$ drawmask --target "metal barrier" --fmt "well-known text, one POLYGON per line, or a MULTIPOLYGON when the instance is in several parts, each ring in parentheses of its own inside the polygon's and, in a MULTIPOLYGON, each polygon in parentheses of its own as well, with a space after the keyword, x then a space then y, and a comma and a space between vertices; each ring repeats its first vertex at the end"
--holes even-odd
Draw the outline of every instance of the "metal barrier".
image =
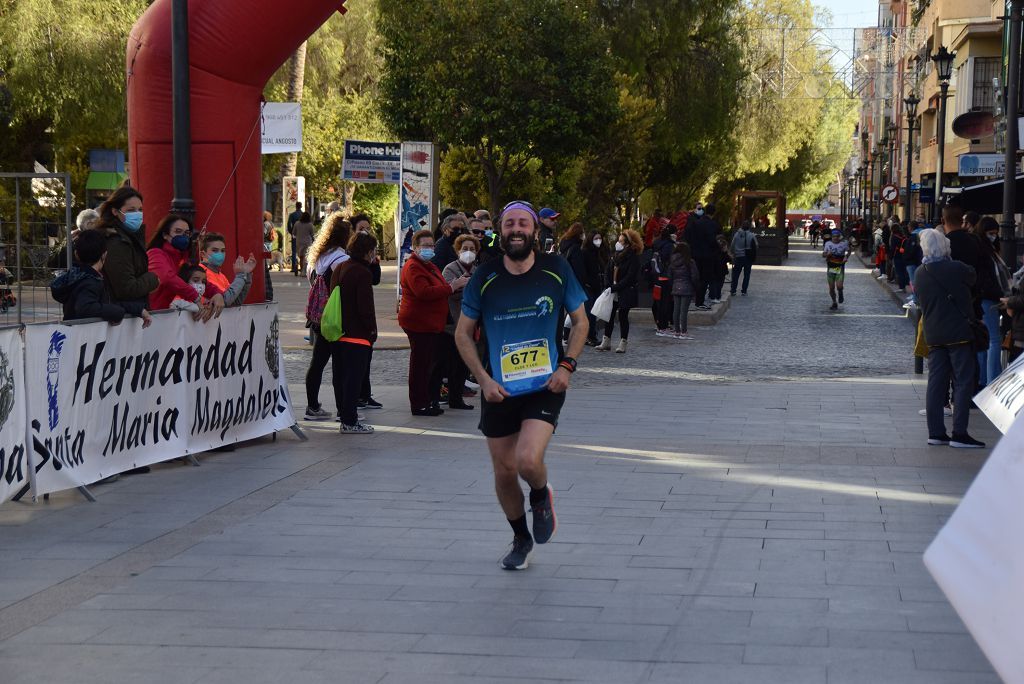
POLYGON ((62 308, 50 295, 49 285, 57 274, 66 269, 72 261, 72 248, 68 238, 74 227, 69 173, 30 173, 0 172, 0 285, 0 325, 12 325, 61 319, 62 308))

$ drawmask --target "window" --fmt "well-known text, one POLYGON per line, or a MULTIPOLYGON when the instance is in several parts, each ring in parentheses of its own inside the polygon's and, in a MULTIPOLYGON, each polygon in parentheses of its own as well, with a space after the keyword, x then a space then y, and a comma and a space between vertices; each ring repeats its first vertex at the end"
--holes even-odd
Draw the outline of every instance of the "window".
POLYGON ((975 57, 973 61, 973 93, 971 111, 993 111, 995 103, 995 94, 992 80, 1000 75, 1000 57, 975 57))

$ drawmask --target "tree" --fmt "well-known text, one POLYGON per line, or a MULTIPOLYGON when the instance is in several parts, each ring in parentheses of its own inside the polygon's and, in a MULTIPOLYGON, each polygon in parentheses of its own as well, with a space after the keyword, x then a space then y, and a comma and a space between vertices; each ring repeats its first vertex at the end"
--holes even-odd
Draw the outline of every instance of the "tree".
POLYGON ((126 143, 125 74, 125 47, 130 29, 148 3, 144 0, 0 0, 0 64, 9 94, 6 128, 0 123, 0 166, 31 171, 34 160, 72 172, 74 193, 84 196, 87 150, 93 147, 124 147, 126 143))
MULTIPOLYGON (((303 41, 290 58, 288 64, 289 73, 286 96, 286 101, 301 103, 303 91, 307 45, 307 41, 303 41)), ((281 177, 295 176, 298 162, 298 152, 285 153, 285 160, 281 168, 281 177)))
POLYGON ((432 3, 398 0, 382 4, 377 25, 383 40, 385 71, 381 84, 381 108, 390 127, 400 138, 432 140, 442 145, 472 148, 487 181, 489 207, 496 213, 510 186, 528 169, 533 159, 552 170, 598 143, 614 115, 615 97, 605 34, 587 2, 567 3, 554 0, 441 0, 432 3))

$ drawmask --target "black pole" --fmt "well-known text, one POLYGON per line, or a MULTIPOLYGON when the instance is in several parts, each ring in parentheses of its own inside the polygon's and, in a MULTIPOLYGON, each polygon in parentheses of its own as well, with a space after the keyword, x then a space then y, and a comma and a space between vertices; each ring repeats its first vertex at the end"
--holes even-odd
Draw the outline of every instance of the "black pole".
POLYGON ((861 211, 866 231, 872 231, 873 227, 869 221, 867 194, 867 169, 868 171, 867 161, 865 160, 861 169, 861 194, 862 198, 861 211))
POLYGON ((190 109, 189 46, 188 0, 172 0, 172 91, 173 143, 173 197, 170 210, 193 221, 195 214, 195 205, 192 192, 192 179, 190 109))
POLYGON ((1019 84, 1021 73, 1021 28, 1024 0, 1011 0, 1008 24, 1009 34, 1009 57, 1007 82, 1005 163, 1003 197, 1003 212, 1000 231, 1002 247, 1001 252, 1004 260, 1014 272, 1017 268, 1016 242, 1015 205, 1016 181, 1016 160, 1019 143, 1018 125, 1019 97, 1019 84))
POLYGON ((904 220, 909 222, 912 218, 911 214, 912 196, 912 174, 913 152, 913 139, 914 123, 913 118, 909 112, 907 116, 908 126, 908 133, 906 154, 907 156, 907 170, 905 182, 904 215, 904 220))
POLYGON ((934 218, 934 222, 938 222, 942 196, 944 169, 944 155, 946 120, 946 107, 948 96, 949 83, 941 80, 940 85, 939 118, 938 123, 937 137, 938 155, 937 165, 935 198, 932 211, 934 218))

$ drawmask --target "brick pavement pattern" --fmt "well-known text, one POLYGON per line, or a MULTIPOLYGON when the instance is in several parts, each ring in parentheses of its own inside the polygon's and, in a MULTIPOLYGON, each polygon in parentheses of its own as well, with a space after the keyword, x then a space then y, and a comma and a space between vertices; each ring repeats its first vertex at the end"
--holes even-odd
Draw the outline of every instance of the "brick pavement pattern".
MULTIPOLYGON (((306 424, 312 440, 301 444, 290 435, 203 457, 200 469, 174 463, 94 489, 99 502, 89 505, 68 492, 36 504, 5 504, 0 510, 0 680, 7 684, 50 682, 311 682, 588 682, 929 683, 994 682, 998 679, 922 565, 921 553, 951 512, 987 454, 924 446, 924 378, 907 376, 911 331, 895 305, 866 273, 848 276, 848 305, 832 315, 816 255, 795 250, 785 268, 755 268, 750 297, 735 301, 726 319, 691 342, 664 340, 637 325, 628 355, 586 353, 548 456, 560 525, 552 542, 536 550, 528 571, 508 574, 496 566, 512 535, 496 504, 486 448, 469 411, 430 420, 409 417, 397 354, 374 360, 376 393, 388 408, 366 416, 379 430, 371 437, 338 436, 332 424, 306 424)), ((997 434, 976 413, 970 429, 991 445, 997 434)), ((298 398, 303 359, 296 356, 287 368, 298 398)))

